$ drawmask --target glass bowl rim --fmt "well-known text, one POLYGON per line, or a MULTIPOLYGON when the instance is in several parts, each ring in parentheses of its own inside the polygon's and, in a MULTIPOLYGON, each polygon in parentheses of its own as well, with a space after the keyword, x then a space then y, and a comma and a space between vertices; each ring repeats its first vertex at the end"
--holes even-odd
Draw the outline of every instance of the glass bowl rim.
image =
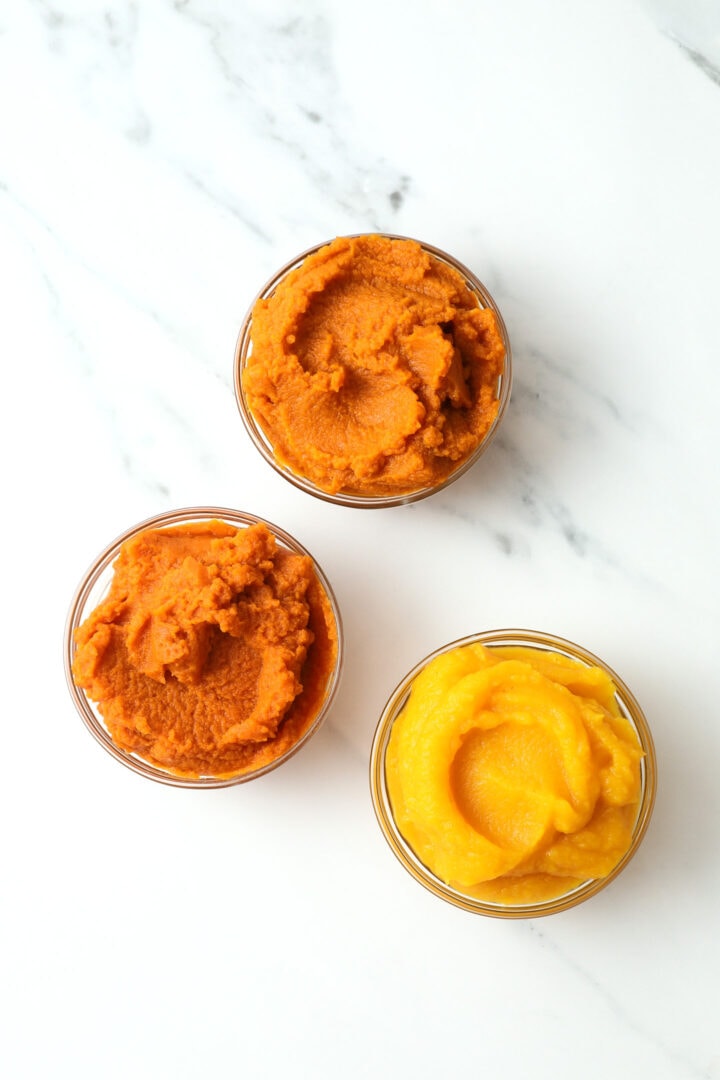
POLYGON ((327 502, 348 507, 371 509, 387 508, 416 502, 442 490, 465 474, 489 447, 497 433, 507 409, 511 395, 513 366, 511 345, 505 322, 497 304, 487 288, 469 268, 449 253, 440 248, 410 236, 383 232, 362 232, 337 236, 313 245, 287 262, 269 278, 253 299, 241 323, 236 342, 233 367, 233 380, 236 403, 245 429, 256 449, 276 473, 302 491, 327 502), (338 239, 352 239, 376 235, 392 240, 411 241, 418 244, 427 252, 462 275, 467 285, 481 302, 481 306, 494 312, 505 349, 504 367, 499 380, 498 411, 490 427, 479 444, 461 464, 440 483, 408 492, 391 495, 366 496, 349 493, 324 491, 310 480, 277 461, 270 441, 254 418, 245 398, 242 378, 251 345, 252 311, 258 301, 271 295, 284 277, 301 265, 307 257, 338 239))
POLYGON ((402 678, 390 695, 383 709, 373 736, 370 758, 370 794, 376 818, 387 843, 405 870, 430 892, 449 903, 469 912, 502 919, 535 918, 568 910, 602 891, 623 871, 636 853, 646 833, 654 806, 657 788, 657 761, 652 734, 643 710, 626 684, 606 662, 585 648, 572 641, 549 633, 524 629, 502 629, 469 634, 437 648, 422 659, 402 678), (522 645, 562 654, 603 669, 613 680, 622 714, 632 723, 645 755, 641 762, 641 793, 630 846, 609 874, 602 878, 589 879, 558 897, 533 903, 505 904, 480 900, 453 888, 434 875, 421 861, 400 833, 393 816, 385 778, 385 757, 393 723, 406 702, 413 682, 422 670, 437 656, 473 643, 489 646, 522 645))
POLYGON ((63 660, 67 685, 75 707, 90 733, 111 756, 135 773, 168 786, 197 789, 212 789, 234 786, 260 777, 280 766, 297 752, 321 727, 337 694, 343 663, 344 642, 341 614, 334 592, 323 570, 308 550, 291 534, 263 517, 247 512, 219 506, 195 506, 176 509, 153 515, 126 529, 105 547, 87 569, 74 593, 66 620, 63 643, 63 660), (148 529, 168 527, 194 521, 207 521, 217 519, 241 527, 263 523, 281 543, 290 550, 310 558, 317 579, 328 600, 337 635, 337 648, 335 662, 316 716, 301 737, 278 758, 257 769, 231 775, 190 777, 172 773, 152 764, 139 756, 124 750, 115 744, 87 695, 75 682, 72 673, 72 663, 75 653, 74 633, 89 612, 85 610, 93 591, 103 575, 109 571, 124 542, 148 529))

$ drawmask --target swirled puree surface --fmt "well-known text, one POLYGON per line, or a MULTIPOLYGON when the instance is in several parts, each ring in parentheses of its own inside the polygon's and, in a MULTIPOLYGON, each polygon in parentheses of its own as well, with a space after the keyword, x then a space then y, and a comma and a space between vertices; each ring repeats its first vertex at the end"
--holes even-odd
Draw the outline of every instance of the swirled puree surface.
POLYGON ((394 723, 386 755, 386 778, 395 824, 416 855, 438 878, 467 895, 499 903, 530 903, 560 895, 584 881, 607 876, 630 846, 641 791, 640 762, 643 755, 634 727, 619 713, 613 682, 605 671, 551 652, 525 647, 488 647, 473 643, 434 658, 414 681, 409 700, 394 723))
POLYGON ((312 254, 281 281, 270 298, 258 300, 252 312, 251 348, 242 382, 247 405, 269 440, 278 461, 326 491, 368 495, 394 495, 437 484, 450 475, 480 444, 498 413, 497 386, 506 353, 493 310, 481 308, 464 278, 412 241, 369 235, 353 238, 341 237, 312 254))
POLYGON ((316 576, 310 559, 283 548, 264 524, 240 528, 215 520, 144 531, 124 543, 116 560, 109 594, 77 630, 73 677, 97 705, 115 744, 170 772, 192 777, 233 775, 265 766, 286 752, 302 736, 315 719, 337 656, 337 630, 329 601, 316 576))

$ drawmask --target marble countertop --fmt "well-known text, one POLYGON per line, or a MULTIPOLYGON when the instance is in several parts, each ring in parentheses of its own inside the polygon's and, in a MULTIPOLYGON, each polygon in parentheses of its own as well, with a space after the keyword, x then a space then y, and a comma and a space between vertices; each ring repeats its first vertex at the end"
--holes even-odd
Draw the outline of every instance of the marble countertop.
POLYGON ((9 0, 0 13, 0 266, 2 278, 5 657, 3 824, 1 1070, 9 1078, 365 1077, 647 1078, 720 1078, 718 1007, 720 760, 718 430, 720 191, 720 14, 716 3, 534 0, 340 4, 204 0, 9 0), (634 690, 653 728, 660 770, 656 811, 641 849, 623 875, 585 905, 547 919, 504 922, 458 911, 424 891, 398 865, 375 822, 368 789, 369 744, 384 701, 405 672, 435 647, 473 631, 509 627, 540 629, 577 641, 606 660, 634 690), (67 693, 61 658, 64 621, 76 584, 98 552, 126 527, 163 510, 201 504, 236 507, 277 522, 312 551, 332 582, 343 614, 347 653, 340 692, 324 728, 284 767, 249 785, 206 793, 165 788, 126 771, 88 736, 67 693), (334 507, 295 490, 262 461, 242 428, 232 390, 232 357, 240 320, 258 288, 280 265, 310 245, 346 232, 409 234, 451 251, 487 284, 507 322, 516 364, 512 400, 498 439, 473 469, 439 495, 414 505, 374 512, 334 507))

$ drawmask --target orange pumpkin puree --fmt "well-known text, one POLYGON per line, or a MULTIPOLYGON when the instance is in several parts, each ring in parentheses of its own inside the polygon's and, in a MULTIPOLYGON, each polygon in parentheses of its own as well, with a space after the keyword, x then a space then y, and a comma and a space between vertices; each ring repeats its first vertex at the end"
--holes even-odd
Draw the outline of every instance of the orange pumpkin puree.
POLYGON ((560 895, 584 881, 606 876, 629 848, 640 797, 640 762, 643 755, 635 729, 619 712, 613 682, 606 672, 560 655, 526 647, 486 647, 475 644, 454 649, 432 660, 413 683, 409 700, 393 726, 386 757, 386 779, 394 817, 400 832, 421 861, 441 880, 465 894, 499 903, 530 903, 560 895))
POLYGON ((251 348, 242 382, 247 405, 267 437, 279 462, 325 491, 367 495, 395 495, 441 483, 479 446, 498 412, 497 386, 506 353, 493 310, 482 308, 461 275, 428 253, 415 241, 368 235, 338 238, 309 256, 281 281, 270 298, 258 300, 252 311, 251 348))
POLYGON ((96 704, 115 743, 166 770, 189 777, 234 775, 267 765, 289 750, 315 720, 338 652, 337 630, 329 602, 309 559, 283 548, 263 523, 240 529, 215 520, 146 531, 126 541, 116 559, 110 592, 77 631, 73 674, 76 682, 96 704))

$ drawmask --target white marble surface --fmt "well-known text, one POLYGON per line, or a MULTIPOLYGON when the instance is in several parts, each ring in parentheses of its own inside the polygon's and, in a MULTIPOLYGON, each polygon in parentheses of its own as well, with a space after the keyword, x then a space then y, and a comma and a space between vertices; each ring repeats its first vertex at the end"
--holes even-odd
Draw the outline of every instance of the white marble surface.
POLYGON ((5 677, 2 877, 0 1065, 6 1078, 363 1077, 720 1078, 718 999, 720 765, 718 431, 720 192, 720 10, 716 2, 415 0, 414 4, 195 0, 6 0, 0 11, 0 272, 2 276, 5 677), (370 739, 384 700, 405 671, 435 646, 475 630, 513 626, 542 629, 577 640, 611 663, 640 698, 656 736, 660 786, 653 824, 635 861, 611 887, 578 909, 547 920, 508 923, 462 914, 426 893, 397 864, 375 824, 366 783, 370 739), (325 729, 282 769, 251 785, 209 793, 172 790, 134 776, 101 751, 79 722, 65 686, 60 653, 65 613, 78 580, 98 551, 128 525, 167 508, 212 503, 253 511, 287 528, 311 549, 334 583, 345 620, 347 656, 341 692, 325 729), (280 264, 308 245, 341 233, 376 230, 411 234, 457 253, 487 283, 503 310, 516 354, 515 392, 501 435, 480 464, 443 494, 412 507, 367 513, 328 506, 288 486, 259 459, 240 424, 230 382, 237 325, 256 290, 280 264))

